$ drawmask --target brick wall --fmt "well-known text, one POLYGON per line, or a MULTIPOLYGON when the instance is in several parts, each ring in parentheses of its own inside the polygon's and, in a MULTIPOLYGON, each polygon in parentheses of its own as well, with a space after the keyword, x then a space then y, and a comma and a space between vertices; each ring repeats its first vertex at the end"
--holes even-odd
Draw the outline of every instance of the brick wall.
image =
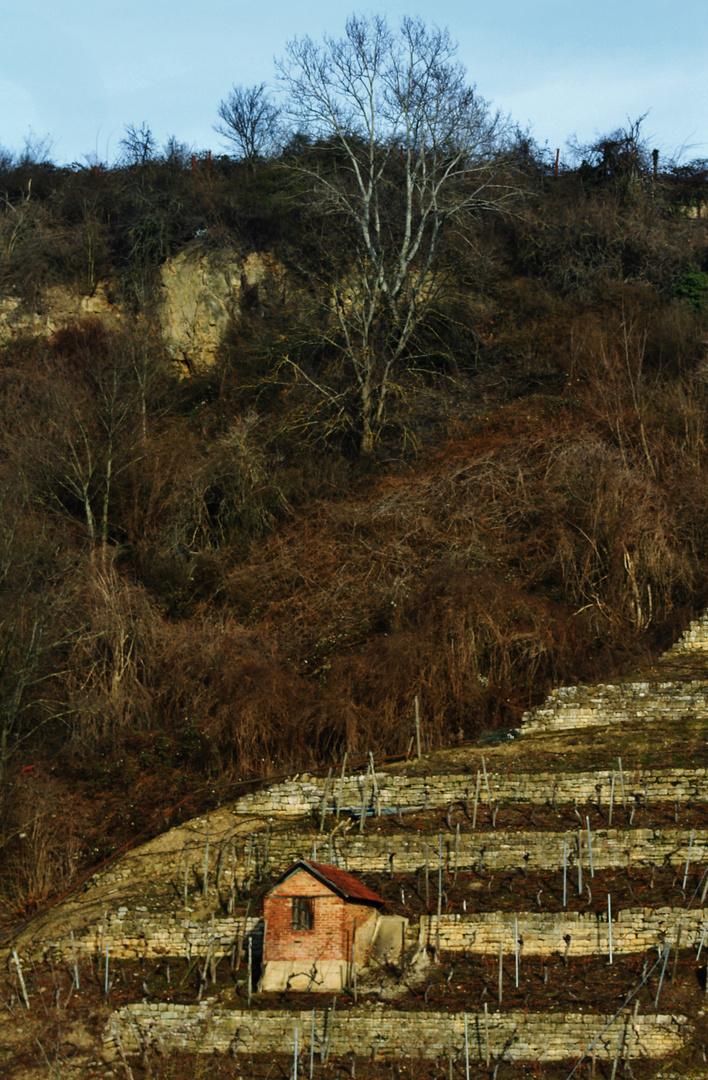
POLYGON ((325 887, 304 870, 298 870, 264 897, 264 916, 267 926, 265 961, 298 960, 347 959, 349 922, 346 910, 348 906, 341 897, 325 887), (312 900, 314 907, 314 924, 311 930, 295 930, 292 925, 292 909, 294 897, 304 897, 312 900))

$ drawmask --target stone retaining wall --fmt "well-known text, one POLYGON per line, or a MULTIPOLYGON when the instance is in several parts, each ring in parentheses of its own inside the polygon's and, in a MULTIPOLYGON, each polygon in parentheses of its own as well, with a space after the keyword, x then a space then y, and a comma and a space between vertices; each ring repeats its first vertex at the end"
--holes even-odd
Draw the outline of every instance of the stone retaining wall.
MULTIPOLYGON (((110 956, 126 960, 184 957, 188 962, 204 954, 212 946, 218 955, 228 954, 242 934, 252 939, 254 949, 260 955, 264 921, 257 917, 242 918, 220 917, 204 921, 192 921, 187 913, 183 918, 175 913, 149 914, 148 908, 120 908, 86 930, 83 934, 75 934, 73 944, 79 959, 88 954, 103 956, 107 944, 110 956)), ((56 958, 68 960, 72 957, 72 942, 69 935, 51 940, 44 940, 38 948, 38 955, 50 954, 56 958)))
MULTIPOLYGON (((300 857, 339 866, 353 873, 417 873, 427 863, 432 868, 438 868, 439 835, 407 832, 384 835, 355 830, 330 836, 318 836, 305 830, 289 830, 280 834, 261 828, 247 839, 239 838, 235 871, 238 885, 282 872, 296 859, 300 857)), ((556 871, 562 868, 565 843, 569 870, 577 866, 579 845, 584 868, 590 868, 587 835, 584 829, 549 831, 487 830, 461 833, 458 846, 454 833, 443 833, 443 857, 445 871, 473 870, 480 874, 518 869, 556 871)), ((682 866, 689 854, 690 830, 647 828, 592 830, 592 853, 594 870, 647 864, 682 866)), ((708 863, 708 829, 694 829, 691 851, 691 867, 708 863)), ((118 884, 130 871, 118 867, 103 873, 101 881, 118 884)), ((228 892, 232 872, 230 867, 222 871, 222 891, 228 892)), ((219 845, 213 844, 214 856, 209 872, 213 881, 219 845)), ((201 866, 204 857, 195 853, 195 858, 201 866)), ((177 867, 174 885, 179 886, 177 867)))
MULTIPOLYGON (((368 807, 376 805, 382 810, 404 810, 414 807, 441 808, 453 803, 473 807, 479 761, 476 757, 469 773, 425 777, 383 773, 376 773, 377 796, 371 781, 365 774, 346 776, 342 785, 339 778, 328 787, 327 813, 334 814, 341 792, 341 807, 359 811, 364 798, 368 807)), ((567 804, 597 801, 598 789, 603 806, 609 803, 613 772, 615 806, 621 805, 621 786, 619 770, 600 769, 583 773, 544 772, 525 774, 487 772, 491 798, 504 803, 567 804)), ((311 816, 319 821, 326 783, 324 779, 310 778, 306 780, 291 780, 245 796, 232 807, 234 814, 282 817, 311 816)), ((668 769, 624 770, 623 777, 626 797, 631 798, 648 784, 648 798, 655 801, 695 800, 708 801, 708 769, 668 769)), ((479 800, 483 806, 488 802, 487 786, 480 771, 479 800)))
MULTIPOLYGON (((523 942, 522 953, 548 956, 555 952, 570 956, 608 955, 609 951, 609 936, 607 914, 572 912, 545 914, 541 912, 490 912, 473 914, 441 915, 439 933, 435 915, 421 917, 419 946, 432 946, 439 943, 440 952, 461 952, 498 956, 500 943, 507 957, 515 955, 515 930, 523 942)), ((681 928, 681 947, 696 948, 700 943, 708 918, 708 908, 697 908, 686 911, 682 908, 663 907, 659 908, 627 908, 612 913, 612 940, 613 954, 636 954, 663 947, 666 942, 675 940, 679 924, 681 928)))
MULTIPOLYGON (((500 942, 508 956, 513 953, 515 918, 524 953, 543 955, 566 951, 566 934, 570 939, 567 956, 605 955, 609 948, 607 916, 581 912, 488 912, 441 915, 438 940, 437 915, 422 916, 419 923, 410 925, 406 934, 408 948, 438 945, 441 951, 497 955, 500 942)), ((256 917, 243 918, 221 917, 199 922, 169 914, 148 917, 145 908, 131 913, 121 910, 73 939, 78 958, 87 954, 104 956, 107 943, 111 957, 128 960, 184 957, 189 962, 213 947, 217 955, 228 955, 242 934, 251 938, 255 953, 260 957, 264 921, 256 917)), ((687 948, 696 948, 708 921, 708 908, 696 908, 686 912, 681 908, 626 908, 612 913, 613 953, 641 953, 663 945, 668 940, 674 940, 679 923, 681 927, 681 945, 687 948)), ((73 954, 70 937, 43 942, 34 960, 49 953, 55 958, 69 960, 73 954)))
MULTIPOLYGON (((146 1045, 202 1055, 217 1052, 293 1054, 295 1027, 299 1032, 299 1046, 309 1054, 312 1012, 229 1010, 204 1004, 194 1006, 144 1003, 122 1007, 110 1017, 105 1033, 105 1052, 116 1057, 119 1046, 127 1054, 140 1053, 146 1045)), ((360 1007, 356 1013, 336 1012, 332 1023, 329 1009, 315 1012, 315 1050, 318 1054, 328 1035, 327 1024, 332 1024, 329 1050, 336 1057, 355 1052, 360 1059, 434 1058, 450 1054, 464 1064, 464 1014, 398 1011, 379 1007, 360 1007)), ((489 1013, 486 1023, 483 1013, 468 1013, 469 1055, 472 1062, 485 1059, 487 1033, 491 1060, 547 1062, 578 1059, 607 1024, 610 1017, 573 1013, 489 1013)), ((651 1015, 637 1017, 635 1024, 627 1013, 614 1020, 594 1048, 598 1059, 613 1059, 620 1039, 622 1058, 661 1058, 677 1054, 682 1045, 682 1029, 687 1022, 685 1016, 651 1015)))
POLYGON ((690 682, 637 683, 560 687, 553 691, 544 704, 523 714, 521 728, 522 736, 550 731, 568 730, 580 727, 603 726, 630 721, 666 721, 677 720, 688 714, 708 718, 708 681, 694 680, 690 682))
POLYGON ((690 654, 700 650, 708 650, 708 611, 692 622, 682 636, 664 656, 668 657, 678 654, 690 654))
MULTIPOLYGON (((427 862, 432 869, 438 866, 439 836, 406 833, 385 835, 357 833, 317 839, 302 832, 271 835, 268 844, 268 871, 283 871, 296 857, 315 858, 355 873, 416 873, 427 862)), ((461 834, 457 855, 457 868, 485 873, 519 869, 556 871, 562 868, 565 842, 569 869, 577 865, 579 835, 582 846, 583 867, 589 868, 586 830, 536 831, 487 830, 461 834)), ((690 839, 689 830, 641 828, 619 830, 614 828, 592 831, 593 869, 635 866, 652 861, 658 865, 683 865, 687 858, 690 839)), ((691 851, 691 866, 708 862, 708 829, 695 829, 691 851)), ((456 839, 454 834, 446 832, 443 836, 443 859, 446 872, 454 872, 456 839)), ((264 859, 265 835, 254 836, 253 849, 254 864, 264 859)))

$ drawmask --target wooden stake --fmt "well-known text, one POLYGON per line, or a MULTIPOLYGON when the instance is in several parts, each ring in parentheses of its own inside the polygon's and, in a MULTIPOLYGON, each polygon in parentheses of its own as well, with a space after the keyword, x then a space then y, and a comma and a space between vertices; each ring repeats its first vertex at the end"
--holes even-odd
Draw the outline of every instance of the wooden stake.
POLYGON ((209 822, 207 819, 207 826, 205 850, 204 860, 203 879, 202 892, 203 898, 207 898, 208 884, 209 852, 210 841, 209 828, 209 822))
POLYGON ((472 822, 472 831, 476 829, 477 812, 480 783, 480 772, 478 768, 477 772, 475 789, 474 806, 472 822))
POLYGON ((466 1080, 470 1080, 469 1059, 469 1047, 468 1024, 468 1018, 466 1012, 464 1015, 464 1026, 465 1048, 465 1070, 466 1080))
POLYGON ((658 1003, 669 955, 671 948, 671 943, 668 943, 665 948, 664 959, 660 980, 655 999, 655 1010, 658 1009, 658 1003))
POLYGON ((607 895, 608 923, 608 932, 609 954, 609 964, 613 965, 613 952, 612 929, 611 900, 611 896, 609 892, 607 895))
POLYGON ((617 1045, 612 1068, 610 1080, 615 1080, 618 1062, 622 1044, 626 1029, 626 1025, 620 1025, 620 1029, 619 1031, 617 1045))
MULTIPOLYGON (((696 958, 696 962, 698 961, 704 942, 708 928, 708 920, 704 927, 700 941, 698 950, 696 958)), ((708 976, 706 982, 708 988, 708 976)))
POLYGON ((249 1008, 251 1004, 252 984, 252 938, 248 936, 248 946, 247 953, 248 959, 247 982, 247 1002, 249 1008))
POLYGON ((221 844, 219 848, 219 856, 217 862, 215 881, 215 887, 218 894, 219 891, 221 877, 226 854, 228 850, 231 836, 234 827, 234 823, 232 820, 226 839, 221 844))
POLYGON ((128 1080, 134 1080, 134 1078, 128 1062, 119 1032, 116 1032, 115 1039, 116 1037, 116 1043, 128 1080))
POLYGON ((356 968, 355 949, 356 937, 357 921, 355 917, 353 924, 351 948, 350 977, 350 987, 353 989, 355 1004, 357 999, 357 977, 356 968))
POLYGON ((314 1052, 315 1030, 315 1008, 312 1009, 311 1028, 310 1060, 309 1078, 312 1080, 314 1064, 314 1052))
POLYGON ((18 955, 16 950, 12 949, 12 957, 17 971, 23 998, 27 1010, 30 1011, 30 1004, 21 966, 18 955))
POLYGON ((486 1000, 484 1003, 484 1017, 485 1035, 486 1057, 486 1066, 489 1067, 490 1063, 490 1045, 489 1038, 488 1015, 488 1008, 486 1000))
POLYGON ((420 723, 419 700, 417 694, 414 699, 415 728, 417 755, 417 759, 421 760, 421 730, 420 723))
POLYGON ((564 842, 563 851, 563 907, 567 907, 567 842, 564 842))
POLYGON ((362 802, 359 829, 360 833, 363 833, 364 829, 364 823, 366 814, 368 798, 368 781, 370 765, 367 762, 367 768, 362 789, 362 802))
POLYGON ((74 968, 74 978, 75 988, 79 990, 79 973, 75 943, 73 930, 71 930, 70 934, 74 968))
POLYGON ((491 796, 491 792, 487 774, 484 756, 482 756, 482 768, 486 787, 488 802, 488 807, 491 812, 492 801, 491 796))
POLYGON ((326 1065, 328 1060, 330 1047, 333 1031, 336 1006, 336 995, 332 1001, 332 1006, 330 1012, 330 1020, 328 1028, 321 1058, 322 1064, 326 1065))
POLYGON ((689 848, 687 857, 685 870, 683 880, 682 887, 685 891, 688 874, 691 854, 694 836, 694 831, 692 828, 690 835, 689 848))
POLYGON ((250 889, 251 877, 251 871, 252 851, 253 839, 252 834, 249 834, 248 840, 246 874, 246 880, 248 888, 250 889))
POLYGON ((429 874, 428 851, 427 844, 424 844, 424 852, 425 884, 425 898, 426 910, 429 909, 429 874))
POLYGON ((343 795, 343 789, 344 785, 348 752, 345 752, 343 761, 336 807, 336 820, 338 821, 340 817, 341 806, 343 795))
POLYGON ((500 940, 499 947, 498 974, 498 1004, 500 1007, 502 1003, 503 985, 503 944, 500 940))
POLYGON ((632 1020, 629 1029, 629 1035, 627 1043, 627 1048, 625 1057, 625 1061, 629 1061, 631 1058, 639 1005, 639 998, 636 998, 634 1007, 632 1020))
POLYGON ((674 958, 672 969, 672 974, 671 978, 672 984, 675 984, 676 978, 677 966, 679 957, 679 953, 681 945, 681 939, 682 927, 680 922, 679 924, 676 939, 674 958))
POLYGON ((454 861, 454 866, 453 885, 457 884, 460 839, 460 824, 457 822, 455 836, 454 861))
POLYGON ((327 800, 330 782, 332 777, 332 769, 330 766, 325 783, 324 792, 322 800, 320 820, 319 830, 319 834, 323 834, 327 805, 327 800))
POLYGON ((294 1048, 293 1071, 293 1080, 297 1080, 298 1070, 298 1029, 299 1028, 295 1027, 294 1034, 294 1048))
POLYGON ((376 816, 380 817, 380 794, 376 775, 375 764, 373 754, 369 750, 369 756, 371 767, 371 771, 373 787, 373 793, 375 812, 376 816))
POLYGON ((228 899, 227 904, 227 913, 230 917, 233 913, 235 902, 236 881, 235 870, 235 843, 232 841, 230 846, 231 850, 231 874, 228 899))
POLYGON ((608 827, 611 827, 612 823, 613 809, 614 796, 615 778, 615 773, 613 769, 611 777, 611 783, 610 798, 608 820, 608 827))
POLYGON ((578 895, 582 894, 582 831, 578 829, 578 895))
POLYGON ((517 919, 515 916, 514 931, 515 957, 515 984, 518 989, 519 983, 519 958, 518 935, 518 924, 517 919))
POLYGON ((188 857, 190 841, 188 839, 185 844, 184 855, 185 861, 183 891, 183 906, 186 907, 188 900, 188 885, 189 865, 189 861, 188 857))
POLYGON ((437 910, 436 941, 436 959, 439 963, 440 951, 440 929, 442 902, 442 833, 439 836, 439 862, 438 885, 437 910))
POLYGON ((708 894, 708 866, 705 872, 704 883, 702 892, 701 897, 701 906, 705 903, 707 892, 708 894))

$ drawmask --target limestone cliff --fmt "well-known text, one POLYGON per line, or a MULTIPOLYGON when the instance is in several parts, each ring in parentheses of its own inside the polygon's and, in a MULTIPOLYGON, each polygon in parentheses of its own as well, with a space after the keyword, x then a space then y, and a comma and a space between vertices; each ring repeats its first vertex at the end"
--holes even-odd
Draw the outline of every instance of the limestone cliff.
POLYGON ((82 295, 64 285, 50 286, 31 305, 14 295, 0 296, 0 344, 5 344, 17 337, 32 335, 49 337, 57 330, 68 324, 89 317, 99 317, 115 328, 124 321, 124 313, 120 306, 109 297, 109 291, 105 283, 100 283, 91 295, 82 295))
POLYGON ((189 247, 165 262, 161 270, 161 294, 158 306, 158 316, 166 349, 171 358, 191 372, 206 368, 212 363, 230 323, 248 309, 261 309, 265 299, 276 300, 285 295, 286 285, 284 269, 273 256, 267 253, 252 252, 244 256, 231 249, 206 253, 195 247, 189 247))
MULTIPOLYGON (((187 373, 203 370, 212 364, 230 324, 248 310, 262 310, 265 302, 277 302, 288 293, 285 269, 272 254, 255 252, 243 253, 231 248, 207 252, 197 245, 189 245, 161 266, 155 314, 168 355, 187 373)), ((112 299, 107 283, 100 283, 90 296, 82 295, 63 285, 49 287, 31 304, 12 294, 0 296, 0 345, 22 335, 50 336, 63 326, 90 316, 105 319, 113 328, 126 321, 126 312, 120 303, 112 299)))

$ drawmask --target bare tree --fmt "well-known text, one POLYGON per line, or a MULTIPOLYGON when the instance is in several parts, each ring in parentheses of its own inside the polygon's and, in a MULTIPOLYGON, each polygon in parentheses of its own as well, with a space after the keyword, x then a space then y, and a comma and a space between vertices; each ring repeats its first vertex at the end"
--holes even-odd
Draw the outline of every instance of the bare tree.
POLYGON ((237 147, 241 157, 253 168, 259 159, 263 157, 275 147, 280 110, 267 95, 265 84, 250 86, 234 86, 229 96, 220 103, 218 112, 222 122, 214 126, 214 130, 237 147))
POLYGON ((43 727, 62 713, 62 706, 56 699, 54 686, 61 674, 58 657, 69 638, 63 619, 67 599, 63 586, 70 569, 60 543, 55 543, 49 530, 37 526, 27 506, 28 499, 12 499, 6 484, 0 491, 0 793, 8 764, 43 727))
MULTIPOLYGON (((339 351, 356 394, 355 420, 362 454, 370 453, 383 421, 395 374, 422 319, 438 299, 441 281, 436 264, 445 227, 462 215, 501 208, 512 189, 500 182, 499 162, 509 125, 467 82, 464 68, 454 60, 456 48, 447 31, 428 30, 420 19, 405 18, 394 34, 383 18, 350 17, 342 40, 325 37, 321 45, 307 37, 291 41, 277 70, 288 97, 287 112, 298 129, 308 132, 319 153, 295 157, 293 165, 311 180, 322 211, 343 221, 351 236, 352 252, 332 275, 328 302, 337 327, 330 341, 339 351)), ((336 409, 341 407, 342 388, 318 381, 318 389, 336 409)))
POLYGON ((119 143, 121 150, 121 158, 126 164, 142 168, 155 157, 157 147, 154 137, 148 125, 144 121, 139 128, 132 124, 125 125, 125 134, 119 143))
POLYGON ((111 534, 110 512, 114 501, 116 480, 140 457, 138 423, 143 396, 138 365, 126 339, 104 335, 96 324, 89 322, 87 327, 69 327, 55 335, 53 353, 35 370, 33 379, 16 380, 17 416, 22 417, 24 439, 16 449, 10 429, 0 429, 0 446, 33 489, 35 499, 64 517, 83 519, 88 544, 105 562, 111 534))

